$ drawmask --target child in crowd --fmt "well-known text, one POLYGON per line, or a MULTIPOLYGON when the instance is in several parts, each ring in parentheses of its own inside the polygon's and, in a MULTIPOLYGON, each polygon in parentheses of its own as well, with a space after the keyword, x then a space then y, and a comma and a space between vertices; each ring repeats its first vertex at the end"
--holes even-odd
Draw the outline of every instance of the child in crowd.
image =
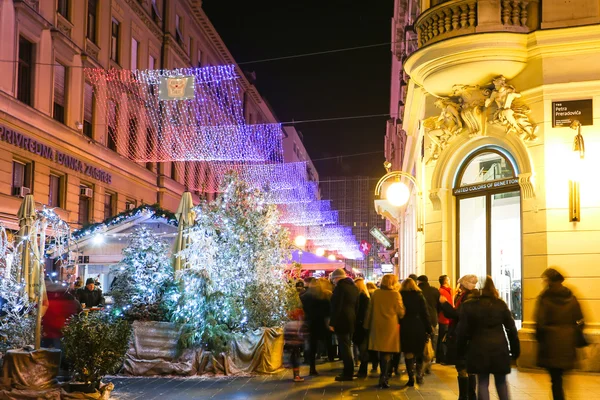
POLYGON ((290 360, 293 370, 294 382, 302 382, 305 380, 300 375, 300 358, 302 350, 304 346, 304 340, 306 328, 304 322, 304 313, 302 309, 298 308, 290 313, 290 321, 285 324, 284 332, 285 349, 290 352, 290 360))

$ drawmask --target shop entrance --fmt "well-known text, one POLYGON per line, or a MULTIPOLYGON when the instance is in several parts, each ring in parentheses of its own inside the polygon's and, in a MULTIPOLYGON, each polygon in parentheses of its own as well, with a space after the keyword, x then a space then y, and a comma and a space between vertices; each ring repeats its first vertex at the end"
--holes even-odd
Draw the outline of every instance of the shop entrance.
POLYGON ((473 154, 463 164, 456 180, 453 192, 457 199, 457 263, 459 275, 473 274, 478 276, 481 288, 487 275, 492 276, 501 297, 508 305, 519 328, 522 317, 522 298, 521 200, 515 164, 502 151, 487 149, 473 154))

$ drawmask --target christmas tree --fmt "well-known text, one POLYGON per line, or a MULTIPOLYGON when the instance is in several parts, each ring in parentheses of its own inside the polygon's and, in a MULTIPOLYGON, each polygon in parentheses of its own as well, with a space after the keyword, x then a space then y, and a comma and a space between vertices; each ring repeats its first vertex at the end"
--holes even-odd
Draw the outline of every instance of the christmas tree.
POLYGON ((111 286, 111 293, 115 301, 116 313, 122 312, 130 318, 140 320, 156 320, 161 321, 165 319, 165 309, 163 305, 163 296, 173 278, 169 255, 169 244, 145 226, 140 226, 132 233, 129 245, 123 249, 123 258, 121 262, 111 268, 111 272, 114 276, 114 280, 111 286))
POLYGON ((286 319, 289 302, 293 297, 295 290, 285 277, 284 270, 290 247, 287 230, 279 226, 276 206, 265 204, 263 192, 250 191, 245 183, 238 179, 236 175, 230 173, 224 181, 223 193, 212 203, 205 202, 195 208, 196 218, 195 224, 189 231, 191 244, 179 255, 185 259, 189 269, 181 271, 182 287, 173 314, 174 320, 187 323, 198 327, 197 332, 210 332, 199 336, 195 338, 206 345, 211 330, 241 332, 251 329, 281 325, 286 319))
POLYGON ((0 354, 11 348, 20 348, 34 343, 34 336, 36 323, 35 316, 35 304, 29 302, 28 296, 24 291, 24 286, 18 284, 14 278, 10 276, 0 276, 0 354))

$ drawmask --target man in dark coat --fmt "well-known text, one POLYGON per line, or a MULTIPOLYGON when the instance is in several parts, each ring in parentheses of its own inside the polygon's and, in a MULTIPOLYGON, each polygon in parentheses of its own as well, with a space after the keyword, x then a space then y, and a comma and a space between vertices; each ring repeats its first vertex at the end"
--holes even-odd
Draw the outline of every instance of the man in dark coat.
POLYGON ((562 285, 564 278, 560 272, 553 268, 548 268, 542 275, 546 287, 537 300, 535 315, 536 323, 536 338, 538 342, 538 357, 537 362, 538 366, 547 369, 551 376, 553 399, 564 399, 562 379, 564 371, 572 369, 577 358, 576 353, 576 348, 584 344, 577 342, 577 336, 583 334, 577 330, 583 329, 583 316, 579 302, 569 288, 562 285))
POLYGON ((300 297, 303 307, 309 335, 307 357, 310 367, 310 376, 319 376, 316 370, 316 355, 318 348, 319 341, 326 339, 326 320, 330 314, 330 305, 326 294, 321 288, 316 278, 308 281, 308 289, 300 297))
POLYGON ((86 281, 86 286, 77 290, 76 293, 76 298, 84 308, 100 307, 104 307, 104 298, 100 289, 95 287, 95 278, 88 278, 86 281))
POLYGON ((340 353, 340 357, 343 361, 344 365, 343 373, 335 378, 336 381, 349 381, 353 380, 354 370, 354 364, 351 339, 356 325, 356 316, 358 304, 359 291, 352 279, 348 277, 343 269, 337 269, 331 274, 330 278, 335 286, 331 300, 331 309, 330 330, 336 334, 340 353))
MULTIPOLYGON (((437 341, 436 336, 436 331, 438 323, 438 319, 439 299, 440 293, 437 288, 430 286, 427 276, 422 275, 417 278, 418 287, 420 288, 425 299, 428 307, 429 316, 433 334, 432 334, 430 338, 435 354, 437 341)), ((424 366, 424 373, 429 374, 431 370, 431 362, 427 362, 424 366)))
MULTIPOLYGON (((465 275, 459 281, 459 290, 454 301, 455 307, 452 306, 443 295, 439 297, 440 305, 445 316, 450 319, 447 336, 448 354, 456 355, 457 337, 457 326, 459 322, 459 317, 462 305, 470 296, 477 295, 476 286, 478 282, 477 276, 473 275, 465 275)), ((465 359, 456 357, 455 364, 458 376, 459 392, 459 400, 465 400, 476 399, 476 385, 477 387, 476 375, 468 373, 465 359)))

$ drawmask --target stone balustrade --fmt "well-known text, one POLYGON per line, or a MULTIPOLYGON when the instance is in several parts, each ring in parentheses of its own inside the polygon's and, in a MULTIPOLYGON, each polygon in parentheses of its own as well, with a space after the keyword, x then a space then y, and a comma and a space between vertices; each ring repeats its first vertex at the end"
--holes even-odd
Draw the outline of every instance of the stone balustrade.
POLYGON ((525 33, 537 29, 539 22, 537 16, 538 0, 501 0, 497 1, 483 0, 450 0, 425 10, 419 17, 415 25, 419 47, 453 37, 483 32, 514 32, 525 33))

